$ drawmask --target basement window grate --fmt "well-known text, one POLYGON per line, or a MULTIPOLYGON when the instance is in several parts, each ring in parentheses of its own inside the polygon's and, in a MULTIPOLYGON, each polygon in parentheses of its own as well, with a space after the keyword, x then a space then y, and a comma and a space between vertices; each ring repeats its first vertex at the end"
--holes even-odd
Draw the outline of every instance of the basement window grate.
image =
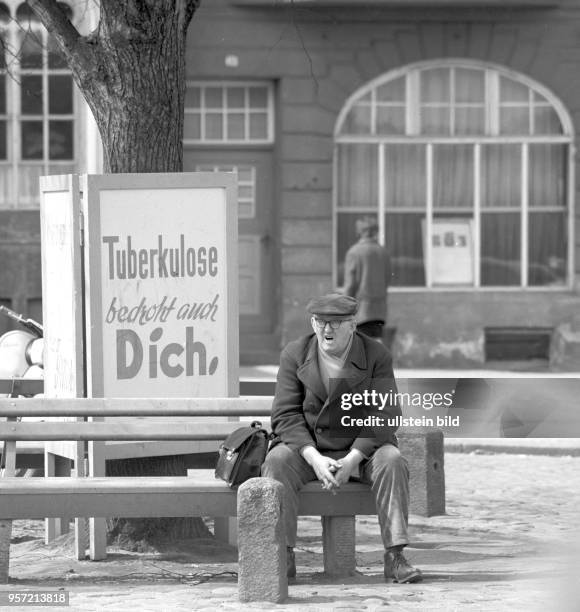
POLYGON ((514 361, 538 359, 549 359, 550 344, 553 328, 547 327, 485 327, 484 331, 485 337, 485 355, 486 361, 514 361))

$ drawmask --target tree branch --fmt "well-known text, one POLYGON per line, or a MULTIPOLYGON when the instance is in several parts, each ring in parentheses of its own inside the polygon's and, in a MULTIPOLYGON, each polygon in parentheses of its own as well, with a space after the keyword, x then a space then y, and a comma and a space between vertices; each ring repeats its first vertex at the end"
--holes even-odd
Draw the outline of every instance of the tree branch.
POLYGON ((80 73, 90 71, 94 68, 94 56, 85 40, 71 22, 56 0, 27 0, 27 3, 38 17, 50 34, 54 37, 70 68, 75 72, 80 73))

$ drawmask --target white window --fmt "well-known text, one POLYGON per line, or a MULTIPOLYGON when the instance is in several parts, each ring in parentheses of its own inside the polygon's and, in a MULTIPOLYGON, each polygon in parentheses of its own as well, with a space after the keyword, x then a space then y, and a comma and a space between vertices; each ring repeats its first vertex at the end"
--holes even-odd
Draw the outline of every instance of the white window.
MULTIPOLYGON (((8 3, 0 3, 0 34, 2 41, 0 48, 0 208, 37 206, 39 198, 38 177, 43 175, 75 172, 78 146, 76 142, 75 108, 77 104, 72 77, 55 44, 26 3, 8 3)), ((61 3, 70 17, 73 13, 68 5, 61 3)))
POLYGON ((256 82, 251 83, 229 82, 189 82, 187 86, 185 108, 184 144, 272 144, 274 137, 273 114, 273 89, 271 84, 256 82))
POLYGON ((394 286, 407 287, 568 287, 572 280, 573 213, 572 208, 572 123, 562 104, 547 89, 525 77, 502 68, 465 61, 450 60, 424 63, 382 76, 352 95, 340 114, 335 132, 336 150, 335 160, 336 258, 337 282, 341 282, 341 267, 346 250, 355 240, 355 219, 364 214, 377 215, 382 238, 393 256, 394 286))
POLYGON ((252 165, 226 165, 204 164, 199 164, 195 166, 195 171, 218 172, 231 172, 237 174, 238 198, 238 218, 243 219, 251 219, 255 217, 256 211, 256 168, 252 165))

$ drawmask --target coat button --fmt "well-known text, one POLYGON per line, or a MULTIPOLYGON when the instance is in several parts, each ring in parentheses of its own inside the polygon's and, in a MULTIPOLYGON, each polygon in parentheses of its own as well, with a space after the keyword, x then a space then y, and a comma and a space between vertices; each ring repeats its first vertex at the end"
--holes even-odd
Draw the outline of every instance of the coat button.
POLYGON ((318 427, 316 429, 316 433, 320 434, 323 431, 322 428, 318 427))

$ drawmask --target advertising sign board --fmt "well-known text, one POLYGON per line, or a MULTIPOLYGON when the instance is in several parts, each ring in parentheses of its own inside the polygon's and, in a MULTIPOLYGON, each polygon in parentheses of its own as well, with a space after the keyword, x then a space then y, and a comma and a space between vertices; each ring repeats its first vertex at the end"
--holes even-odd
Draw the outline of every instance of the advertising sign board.
POLYGON ((85 265, 87 320, 87 364, 89 397, 224 397, 238 394, 238 310, 236 254, 237 246, 237 223, 234 175, 226 173, 184 173, 180 174, 101 175, 84 177, 84 200, 86 256, 85 265))

